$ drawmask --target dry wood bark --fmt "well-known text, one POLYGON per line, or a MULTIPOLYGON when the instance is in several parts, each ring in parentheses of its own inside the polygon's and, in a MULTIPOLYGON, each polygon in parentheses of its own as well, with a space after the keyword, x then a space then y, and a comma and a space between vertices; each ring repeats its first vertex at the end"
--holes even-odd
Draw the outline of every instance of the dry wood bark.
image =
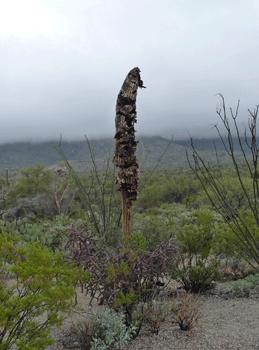
POLYGON ((115 136, 116 142, 113 160, 114 165, 120 168, 116 176, 117 189, 121 192, 122 212, 122 223, 124 234, 132 232, 133 228, 132 224, 133 218, 133 201, 137 199, 137 192, 139 176, 139 172, 137 160, 135 154, 137 147, 137 142, 135 139, 135 129, 133 124, 137 122, 136 103, 137 91, 138 87, 144 88, 140 75, 140 69, 135 66, 128 74, 125 79, 118 95, 116 107, 116 116, 115 120, 116 132, 115 136))

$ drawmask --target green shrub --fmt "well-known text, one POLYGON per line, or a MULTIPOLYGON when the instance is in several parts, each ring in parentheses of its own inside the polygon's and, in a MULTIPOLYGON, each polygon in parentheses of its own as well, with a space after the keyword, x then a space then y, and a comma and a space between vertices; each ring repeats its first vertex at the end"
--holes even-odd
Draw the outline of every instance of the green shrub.
POLYGON ((125 316, 121 313, 113 313, 110 309, 106 309, 104 312, 95 314, 93 315, 93 319, 97 325, 97 330, 92 341, 91 350, 107 350, 120 349, 125 346, 127 342, 131 340, 131 336, 135 330, 135 326, 126 327, 125 322, 125 316))
POLYGON ((149 251, 145 250, 146 244, 145 238, 137 233, 124 236, 124 241, 118 243, 118 247, 111 251, 104 247, 99 247, 97 241, 89 229, 86 228, 82 230, 71 227, 71 231, 68 237, 68 241, 65 248, 70 250, 70 259, 83 269, 87 269, 90 274, 90 278, 85 286, 86 292, 90 294, 92 299, 95 297, 114 308, 117 311, 123 311, 126 316, 125 320, 126 326, 131 326, 133 321, 133 315, 134 307, 140 302, 148 300, 160 291, 164 277, 167 276, 174 260, 177 259, 179 251, 177 246, 170 240, 157 246, 154 251, 149 251))
POLYGON ((15 345, 20 349, 43 349, 47 346, 53 343, 50 333, 52 327, 61 325, 63 320, 62 312, 67 312, 72 305, 72 298, 75 294, 74 282, 77 277, 77 270, 69 268, 64 261, 62 254, 45 249, 37 243, 23 244, 16 238, 9 234, 0 233, 0 270, 2 275, 8 276, 8 283, 0 278, 0 350, 10 349, 15 345), (38 317, 45 313, 46 315, 41 322, 38 317))
POLYGON ((246 281, 251 284, 251 288, 259 288, 259 274, 254 274, 256 275, 250 275, 245 278, 246 281))
POLYGON ((253 289, 259 289, 259 274, 254 274, 256 275, 250 275, 248 276, 244 279, 231 282, 230 287, 234 294, 238 296, 238 297, 249 296, 250 290, 253 289))
POLYGON ((212 282, 216 281, 221 279, 221 274, 219 270, 220 268, 220 262, 214 261, 216 262, 211 262, 207 267, 205 262, 198 260, 195 264, 195 266, 191 266, 191 265, 176 269, 173 275, 183 286, 186 291, 190 291, 192 293, 198 293, 203 292, 211 288, 212 282))
POLYGON ((79 219, 75 220, 68 217, 62 214, 53 219, 45 222, 39 223, 29 223, 26 217, 17 220, 9 221, 0 220, 0 232, 3 231, 12 234, 12 236, 17 237, 23 242, 30 243, 37 242, 42 245, 52 249, 56 251, 58 250, 62 250, 62 247, 66 240, 67 236, 69 232, 68 227, 75 223, 79 227, 84 227, 86 222, 85 220, 79 219))
POLYGON ((109 350, 122 349, 131 338, 132 333, 135 331, 135 327, 127 328, 125 325, 125 316, 121 313, 113 313, 110 309, 106 309, 99 313, 93 313, 89 319, 85 321, 83 321, 71 326, 61 341, 64 348, 78 348, 81 350, 109 350))
POLYGON ((160 217, 153 215, 144 215, 136 214, 134 218, 135 220, 134 226, 136 231, 138 232, 145 237, 147 245, 147 249, 151 250, 151 251, 155 249, 158 244, 171 238, 172 234, 170 228, 170 226, 167 226, 166 223, 161 220, 160 217))
POLYGON ((9 197, 9 200, 14 201, 18 198, 22 198, 32 196, 38 193, 41 193, 47 190, 51 183, 53 179, 53 175, 50 170, 45 169, 45 165, 37 163, 35 167, 32 166, 20 171, 22 176, 22 177, 18 179, 16 184, 14 188, 9 197))
POLYGON ((154 207, 158 207, 165 203, 190 203, 195 201, 198 193, 201 187, 197 179, 194 178, 190 171, 186 172, 181 172, 177 171, 173 172, 164 171, 160 171, 152 175, 152 177, 146 182, 144 177, 144 179, 140 179, 140 188, 144 187, 140 192, 138 203, 138 205, 145 209, 154 207))
POLYGON ((251 287, 252 289, 252 284, 245 280, 237 280, 239 281, 235 281, 231 282, 230 287, 232 291, 235 295, 239 297, 248 296, 250 292, 251 287))
POLYGON ((189 215, 185 213, 187 212, 186 205, 172 203, 174 204, 163 204, 158 208, 153 208, 146 210, 143 214, 138 213, 134 214, 134 230, 144 236, 146 240, 147 244, 147 249, 151 251, 155 249, 157 245, 169 239, 174 238, 174 233, 177 227, 182 220, 183 215, 189 215))
POLYGON ((211 254, 215 245, 214 238, 215 229, 214 222, 214 216, 212 212, 208 210, 198 210, 193 212, 192 220, 184 218, 182 221, 182 225, 178 230, 176 234, 176 239, 180 245, 181 258, 179 263, 174 264, 174 268, 172 271, 172 277, 178 280, 183 286, 185 290, 196 293, 202 292, 210 288, 212 282, 220 279, 220 263, 216 256, 211 257, 211 254))

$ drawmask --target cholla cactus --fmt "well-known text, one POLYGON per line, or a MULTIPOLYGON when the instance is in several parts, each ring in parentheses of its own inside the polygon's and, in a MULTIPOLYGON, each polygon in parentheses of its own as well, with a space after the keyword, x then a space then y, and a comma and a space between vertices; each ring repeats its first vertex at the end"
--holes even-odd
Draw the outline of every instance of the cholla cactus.
POLYGON ((137 142, 135 139, 135 134, 134 123, 136 123, 137 114, 136 113, 136 99, 138 86, 139 87, 144 89, 143 82, 140 77, 140 69, 137 66, 128 73, 124 82, 118 95, 116 107, 116 116, 115 121, 116 129, 115 140, 116 138, 115 153, 113 159, 113 164, 118 167, 120 167, 116 178, 117 188, 121 193, 122 211, 122 222, 123 230, 125 234, 132 232, 133 208, 133 201, 137 199, 137 192, 139 176, 139 172, 137 160, 135 154, 137 147, 137 142))

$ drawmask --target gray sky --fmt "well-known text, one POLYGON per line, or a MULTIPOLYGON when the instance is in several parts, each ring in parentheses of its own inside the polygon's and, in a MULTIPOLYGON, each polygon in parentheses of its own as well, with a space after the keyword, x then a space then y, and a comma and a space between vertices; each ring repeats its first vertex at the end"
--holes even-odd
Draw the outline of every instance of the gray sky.
POLYGON ((228 106, 236 107, 237 99, 241 100, 239 122, 246 124, 249 116, 247 108, 254 109, 259 100, 259 0, 84 0, 7 0, 0 3, 0 79, 1 83, 0 114, 0 143, 22 140, 37 141, 48 139, 58 139, 61 133, 64 139, 81 139, 86 135, 90 138, 113 137, 115 132, 114 122, 116 97, 129 70, 137 66, 141 69, 142 78, 147 89, 139 90, 137 100, 138 122, 136 126, 137 137, 144 135, 161 135, 169 138, 173 134, 175 139, 182 137, 215 135, 212 125, 218 121, 216 107, 221 101, 217 93, 223 93, 228 106))

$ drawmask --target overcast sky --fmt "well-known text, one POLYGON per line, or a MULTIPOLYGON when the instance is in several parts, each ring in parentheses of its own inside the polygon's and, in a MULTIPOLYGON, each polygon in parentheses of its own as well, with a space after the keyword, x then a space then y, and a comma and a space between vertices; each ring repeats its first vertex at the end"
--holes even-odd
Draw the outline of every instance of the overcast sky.
POLYGON ((215 135, 212 125, 219 121, 215 109, 220 103, 219 92, 224 95, 227 105, 234 107, 240 98, 240 122, 246 124, 249 116, 247 109, 254 109, 259 102, 259 0, 72 0, 10 0, 0 2, 0 143, 22 140, 37 141, 49 139, 59 139, 60 133, 64 139, 81 139, 86 135, 90 138, 113 137, 115 132, 114 120, 116 99, 121 86, 129 70, 137 66, 141 69, 141 76, 146 88, 138 91, 137 102, 138 122, 136 126, 137 137, 144 135, 161 135, 169 138, 173 134, 175 139, 182 137, 215 135))

